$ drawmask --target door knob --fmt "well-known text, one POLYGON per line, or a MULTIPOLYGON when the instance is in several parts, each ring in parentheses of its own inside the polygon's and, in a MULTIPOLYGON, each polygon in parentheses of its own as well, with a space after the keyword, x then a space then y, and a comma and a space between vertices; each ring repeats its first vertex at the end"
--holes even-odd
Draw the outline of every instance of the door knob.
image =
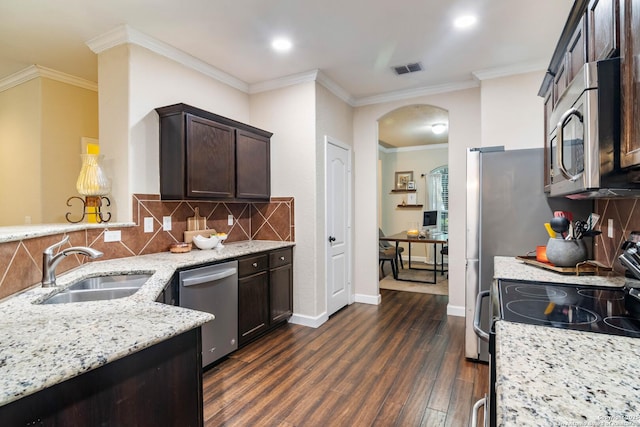
POLYGON ((336 238, 332 236, 329 236, 329 242, 333 242, 336 241, 336 238))

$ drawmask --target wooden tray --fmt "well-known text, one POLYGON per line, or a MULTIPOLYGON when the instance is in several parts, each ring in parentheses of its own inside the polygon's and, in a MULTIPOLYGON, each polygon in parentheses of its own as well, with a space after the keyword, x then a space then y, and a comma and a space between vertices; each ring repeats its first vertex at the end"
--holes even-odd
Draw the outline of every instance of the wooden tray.
POLYGON ((612 268, 604 265, 596 261, 591 260, 580 263, 575 267, 561 267, 548 263, 538 261, 535 256, 516 256, 516 259, 523 261, 527 264, 542 268, 562 274, 571 274, 575 275, 588 274, 592 274, 599 275, 612 270, 612 268))

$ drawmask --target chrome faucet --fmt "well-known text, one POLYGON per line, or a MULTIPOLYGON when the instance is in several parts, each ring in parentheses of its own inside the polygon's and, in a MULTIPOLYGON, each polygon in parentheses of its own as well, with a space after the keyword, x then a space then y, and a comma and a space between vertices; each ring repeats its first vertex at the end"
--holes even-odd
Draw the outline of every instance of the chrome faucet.
POLYGON ((82 254, 91 258, 99 258, 104 254, 97 250, 87 247, 72 247, 61 250, 58 254, 54 255, 54 251, 69 241, 69 236, 65 236, 63 240, 45 249, 43 253, 42 278, 42 287, 52 287, 56 285, 56 281, 55 270, 58 264, 67 256, 71 254, 82 254))

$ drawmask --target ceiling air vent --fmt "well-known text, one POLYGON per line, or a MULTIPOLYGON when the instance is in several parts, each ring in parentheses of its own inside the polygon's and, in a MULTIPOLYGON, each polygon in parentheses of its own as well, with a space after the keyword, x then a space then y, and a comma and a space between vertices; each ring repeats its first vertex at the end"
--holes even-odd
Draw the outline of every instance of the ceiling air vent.
POLYGON ((410 73, 421 71, 423 70, 422 64, 418 62, 419 63, 410 63, 405 65, 397 66, 392 67, 392 68, 397 75, 401 75, 405 74, 410 73))

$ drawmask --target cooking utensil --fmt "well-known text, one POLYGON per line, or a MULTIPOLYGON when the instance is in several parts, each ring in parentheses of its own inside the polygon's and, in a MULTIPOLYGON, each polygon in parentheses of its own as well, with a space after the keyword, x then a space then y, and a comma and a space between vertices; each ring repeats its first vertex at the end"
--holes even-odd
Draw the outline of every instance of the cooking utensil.
POLYGON ((573 234, 574 238, 579 239, 583 237, 585 233, 589 231, 590 229, 588 223, 584 221, 583 221, 578 220, 573 223, 573 231, 572 236, 573 234))
POLYGON ((545 228, 547 231, 551 239, 556 237, 556 233, 551 227, 550 223, 544 223, 545 228))
POLYGON ((560 234, 564 239, 564 234, 568 231, 570 224, 569 220, 565 217, 558 216, 553 218, 550 221, 550 225, 553 231, 560 234))
POLYGON ((571 212, 565 211, 554 211, 554 217, 562 217, 567 218, 570 222, 573 221, 573 216, 571 212))

